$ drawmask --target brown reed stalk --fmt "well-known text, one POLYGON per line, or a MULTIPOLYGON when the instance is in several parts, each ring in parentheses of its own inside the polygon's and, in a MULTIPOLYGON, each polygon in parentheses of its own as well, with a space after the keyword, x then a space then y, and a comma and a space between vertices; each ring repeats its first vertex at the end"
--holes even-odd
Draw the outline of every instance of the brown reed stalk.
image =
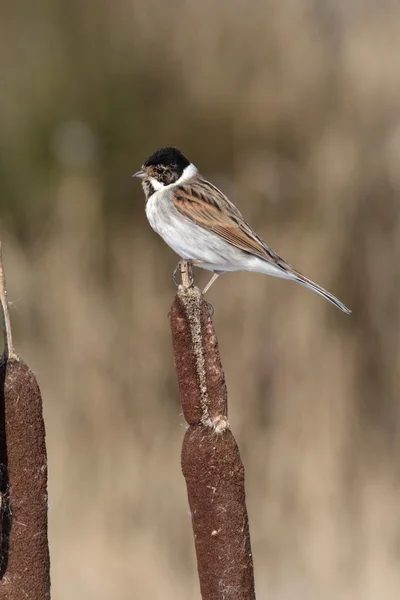
POLYGON ((44 600, 50 598, 50 567, 47 530, 47 459, 45 441, 45 431, 42 413, 42 399, 35 376, 26 364, 15 354, 12 339, 0 242, 0 296, 4 342, 4 350, 0 365, 0 600, 44 600))
POLYGON ((254 577, 247 511, 245 501, 244 469, 236 442, 230 429, 227 417, 227 391, 218 346, 209 307, 198 288, 191 285, 192 277, 191 266, 183 260, 181 267, 182 280, 171 308, 170 317, 174 354, 183 414, 189 426, 184 437, 182 451, 182 469, 186 482, 192 522, 201 592, 203 600, 255 600, 254 577))

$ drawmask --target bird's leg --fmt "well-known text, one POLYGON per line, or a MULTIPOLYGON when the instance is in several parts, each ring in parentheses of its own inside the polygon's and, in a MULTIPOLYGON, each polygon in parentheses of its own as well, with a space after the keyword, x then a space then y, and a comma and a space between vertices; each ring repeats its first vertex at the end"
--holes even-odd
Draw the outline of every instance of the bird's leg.
POLYGON ((219 276, 222 273, 218 272, 214 272, 214 273, 211 279, 208 283, 203 290, 202 294, 205 295, 208 290, 209 290, 211 286, 219 276))

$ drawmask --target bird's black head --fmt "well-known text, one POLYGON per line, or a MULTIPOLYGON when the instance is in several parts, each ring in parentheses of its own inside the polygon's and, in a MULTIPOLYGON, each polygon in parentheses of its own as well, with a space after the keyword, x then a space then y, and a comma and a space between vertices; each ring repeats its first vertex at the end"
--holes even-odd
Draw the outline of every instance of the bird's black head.
POLYGON ((156 150, 146 161, 143 166, 146 168, 152 167, 160 170, 167 170, 176 172, 180 176, 183 172, 183 171, 190 163, 180 150, 174 147, 167 147, 156 150))
POLYGON ((173 184, 181 178, 185 170, 189 167, 188 178, 192 177, 196 170, 195 168, 183 154, 180 150, 174 147, 164 147, 152 153, 144 163, 141 169, 133 175, 142 179, 142 185, 147 199, 155 192, 166 186, 173 184))

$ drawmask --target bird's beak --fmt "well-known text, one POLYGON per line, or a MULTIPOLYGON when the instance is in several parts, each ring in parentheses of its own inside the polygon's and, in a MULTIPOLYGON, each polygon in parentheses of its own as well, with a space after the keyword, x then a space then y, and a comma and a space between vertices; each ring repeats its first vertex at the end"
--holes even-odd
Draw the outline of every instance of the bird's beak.
POLYGON ((141 168, 132 175, 132 177, 143 178, 144 178, 146 174, 144 170, 141 168))

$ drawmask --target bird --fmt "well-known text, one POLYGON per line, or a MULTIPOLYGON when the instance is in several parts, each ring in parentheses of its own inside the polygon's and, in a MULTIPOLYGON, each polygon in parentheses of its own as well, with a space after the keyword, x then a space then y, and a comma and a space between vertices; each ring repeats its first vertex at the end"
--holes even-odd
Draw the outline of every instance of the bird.
POLYGON ((194 265, 213 272, 212 278, 203 290, 204 295, 220 275, 226 272, 242 270, 256 272, 295 281, 325 298, 345 313, 351 313, 350 309, 332 294, 303 275, 269 247, 247 222, 234 204, 214 185, 202 176, 194 164, 190 162, 178 148, 169 146, 157 150, 150 155, 139 170, 131 176, 141 179, 145 198, 145 212, 151 226, 178 255, 183 260, 189 261, 194 265))

